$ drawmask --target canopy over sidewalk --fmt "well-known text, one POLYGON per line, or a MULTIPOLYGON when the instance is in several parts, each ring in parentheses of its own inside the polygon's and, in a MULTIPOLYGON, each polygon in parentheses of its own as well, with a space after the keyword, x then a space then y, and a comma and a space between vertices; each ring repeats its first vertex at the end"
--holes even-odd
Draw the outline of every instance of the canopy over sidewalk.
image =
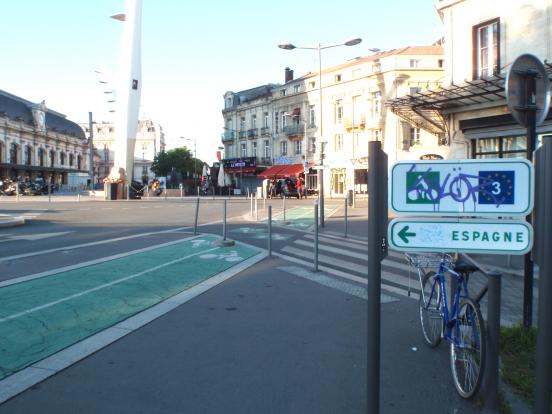
POLYGON ((303 164, 284 164, 282 165, 275 165, 258 174, 257 177, 259 179, 282 178, 291 177, 297 177, 304 172, 304 168, 303 164))

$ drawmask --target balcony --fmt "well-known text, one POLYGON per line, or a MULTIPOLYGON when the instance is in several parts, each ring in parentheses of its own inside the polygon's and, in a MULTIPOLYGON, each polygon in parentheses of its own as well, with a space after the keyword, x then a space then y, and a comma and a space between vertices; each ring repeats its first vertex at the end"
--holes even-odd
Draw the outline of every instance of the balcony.
POLYGON ((247 132, 247 136, 250 140, 251 139, 257 138, 258 134, 258 129, 254 128, 256 129, 249 129, 247 132))
POLYGON ((246 137, 246 131, 239 131, 239 139, 245 139, 246 137))
POLYGON ((261 128, 261 136, 270 136, 270 128, 268 127, 265 127, 261 128))
POLYGON ((235 136, 234 131, 226 131, 221 134, 221 141, 224 142, 233 141, 235 136))
POLYGON ((260 158, 260 162, 259 164, 264 166, 267 165, 272 165, 272 158, 270 157, 262 157, 260 158))
POLYGON ((345 128, 345 129, 349 130, 354 129, 365 129, 366 125, 366 117, 363 113, 359 118, 355 117, 354 121, 354 123, 352 118, 345 118, 343 123, 345 128))
POLYGON ((303 122, 297 124, 287 125, 283 127, 283 132, 287 135, 289 136, 294 135, 303 135, 305 131, 305 126, 303 122))

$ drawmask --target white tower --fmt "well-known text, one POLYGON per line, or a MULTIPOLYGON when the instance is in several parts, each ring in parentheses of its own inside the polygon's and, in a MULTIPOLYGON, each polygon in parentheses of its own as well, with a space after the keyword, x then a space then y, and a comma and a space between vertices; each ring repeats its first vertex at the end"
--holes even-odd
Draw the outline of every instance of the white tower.
POLYGON ((124 29, 119 72, 119 78, 117 86, 117 101, 115 123, 115 149, 114 166, 109 177, 113 179, 125 179, 126 183, 131 183, 133 172, 135 137, 137 132, 142 81, 141 74, 141 32, 142 0, 126 0, 125 15, 117 15, 111 17, 124 21, 124 29))

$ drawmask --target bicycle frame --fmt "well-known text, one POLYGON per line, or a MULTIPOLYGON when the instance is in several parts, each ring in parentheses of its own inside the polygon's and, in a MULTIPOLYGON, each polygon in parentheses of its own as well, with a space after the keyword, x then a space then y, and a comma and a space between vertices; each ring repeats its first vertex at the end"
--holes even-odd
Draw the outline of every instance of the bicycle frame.
POLYGON ((435 275, 429 299, 426 303, 431 303, 431 299, 435 292, 435 287, 436 283, 439 283, 442 293, 443 307, 443 329, 442 336, 449 341, 453 341, 452 328, 458 326, 455 324, 458 314, 459 306, 461 297, 468 297, 468 291, 467 282, 463 275, 458 273, 451 269, 442 261, 439 265, 438 273, 435 275), (453 298, 452 305, 449 311, 449 306, 445 281, 445 273, 449 273, 456 278, 456 287, 453 298), (461 294, 463 290, 465 294, 461 294))

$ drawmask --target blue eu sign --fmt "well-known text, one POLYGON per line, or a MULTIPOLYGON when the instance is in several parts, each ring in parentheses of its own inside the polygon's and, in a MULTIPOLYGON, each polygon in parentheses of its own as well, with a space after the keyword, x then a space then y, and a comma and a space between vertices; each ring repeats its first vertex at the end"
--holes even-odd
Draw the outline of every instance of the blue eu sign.
POLYGON ((503 171, 479 171, 479 175, 478 204, 494 204, 501 205, 508 204, 513 205, 515 202, 514 194, 515 182, 515 172, 502 170, 503 171))

